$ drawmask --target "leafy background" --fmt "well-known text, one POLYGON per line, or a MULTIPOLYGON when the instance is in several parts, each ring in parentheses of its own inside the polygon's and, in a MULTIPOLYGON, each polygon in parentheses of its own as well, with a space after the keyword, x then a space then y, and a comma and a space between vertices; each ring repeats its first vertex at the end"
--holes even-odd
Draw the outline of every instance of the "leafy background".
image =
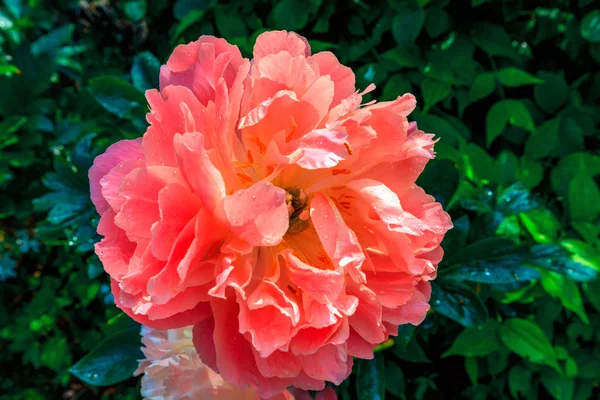
POLYGON ((5 0, 0 7, 0 326, 0 399, 139 399, 139 382, 130 375, 140 354, 137 328, 114 307, 107 277, 92 250, 98 221, 88 196, 87 171, 94 157, 116 140, 140 136, 146 128, 144 90, 157 86, 158 69, 176 45, 197 39, 202 33, 225 37, 249 56, 256 36, 266 29, 293 29, 309 38, 314 51, 330 50, 356 71, 358 88, 377 83, 373 98, 391 99, 405 92, 413 92, 421 102, 414 116, 422 129, 438 134, 437 159, 430 163, 419 182, 451 212, 455 226, 444 241, 446 255, 434 285, 431 313, 420 327, 402 326, 399 337, 380 346, 373 361, 357 361, 353 376, 337 389, 342 399, 534 399, 538 398, 577 399, 598 398, 600 377, 600 195, 599 184, 600 12, 597 0, 454 0, 336 0, 235 0, 225 3, 212 0, 59 1, 5 0))

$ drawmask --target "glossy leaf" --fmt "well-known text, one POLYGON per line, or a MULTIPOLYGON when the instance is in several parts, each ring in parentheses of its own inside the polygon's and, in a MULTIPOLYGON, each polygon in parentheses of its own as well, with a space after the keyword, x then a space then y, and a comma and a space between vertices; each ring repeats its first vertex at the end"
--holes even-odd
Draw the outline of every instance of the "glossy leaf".
POLYGON ((160 67, 160 62, 154 55, 146 51, 135 56, 132 68, 131 69, 131 78, 135 87, 142 92, 150 89, 159 87, 158 83, 158 79, 160 67))
POLYGON ((139 359, 144 358, 140 348, 139 325, 136 324, 105 339, 96 346, 93 350, 71 367, 69 371, 79 379, 88 384, 95 386, 108 386, 133 377, 133 373, 137 367, 139 359))
POLYGON ((91 79, 89 82, 91 92, 99 103, 108 111, 120 117, 125 117, 133 111, 140 108, 145 102, 144 95, 134 87, 127 82, 119 78, 111 76, 101 76, 91 79))
POLYGON ((472 290, 466 285, 455 282, 447 281, 442 284, 438 283, 432 284, 432 294, 431 301, 433 309, 437 312, 449 318, 466 327, 478 326, 484 323, 487 319, 488 313, 486 307, 472 290))
POLYGON ((359 400, 385 400, 385 371, 384 360, 380 355, 376 355, 373 359, 369 360, 358 359, 356 363, 357 375, 356 389, 359 400))
POLYGON ((597 275, 596 270, 589 266, 576 261, 572 257, 564 248, 556 244, 542 244, 531 247, 531 264, 553 271, 566 276, 576 281, 587 281, 595 279, 597 275))

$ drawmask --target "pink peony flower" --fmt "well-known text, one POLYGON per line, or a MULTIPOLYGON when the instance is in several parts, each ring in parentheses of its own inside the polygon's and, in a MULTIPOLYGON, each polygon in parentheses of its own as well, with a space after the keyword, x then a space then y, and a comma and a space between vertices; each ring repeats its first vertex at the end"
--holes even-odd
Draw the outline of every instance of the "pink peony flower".
MULTIPOLYGON (((169 330, 157 330, 143 326, 141 332, 143 345, 142 350, 146 358, 139 361, 139 366, 134 375, 144 374, 141 384, 141 395, 148 400, 194 400, 198 399, 211 400, 227 399, 232 400, 262 400, 254 388, 239 389, 235 386, 225 381, 216 373, 201 362, 192 342, 192 327, 169 330)), ((305 391, 294 388, 290 391, 284 391, 269 400, 312 400, 311 396, 305 391)), ((337 396, 330 386, 316 395, 315 400, 337 400, 337 396)))
POLYGON ((95 249, 111 279, 116 304, 135 320, 159 330, 194 325, 194 342, 202 362, 239 387, 252 386, 264 397, 279 393, 290 385, 307 390, 323 390, 326 380, 338 385, 351 373, 352 357, 371 358, 374 346, 397 334, 398 324, 420 324, 428 311, 432 280, 443 254, 440 244, 446 231, 453 226, 447 213, 414 182, 433 156, 434 136, 421 131, 406 119, 417 103, 409 93, 392 101, 361 106, 362 93, 355 91, 354 74, 327 51, 312 55, 307 41, 294 33, 266 32, 257 38, 252 61, 242 58, 238 49, 222 39, 205 36, 190 44, 178 46, 160 73, 160 89, 145 93, 151 108, 147 118, 150 126, 142 139, 118 142, 97 158, 89 173, 92 199, 101 216, 98 231, 104 238, 95 249))

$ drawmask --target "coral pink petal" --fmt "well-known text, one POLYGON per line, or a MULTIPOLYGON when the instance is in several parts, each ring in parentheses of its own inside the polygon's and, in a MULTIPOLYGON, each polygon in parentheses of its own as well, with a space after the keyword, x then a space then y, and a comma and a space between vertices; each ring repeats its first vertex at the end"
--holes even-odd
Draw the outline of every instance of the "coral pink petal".
POLYGON ((244 190, 239 190, 235 193, 225 198, 223 209, 225 219, 229 224, 233 233, 243 240, 254 246, 272 246, 280 243, 289 226, 288 209, 286 202, 286 191, 267 182, 261 181, 244 190))
POLYGON ((146 315, 133 312, 131 308, 123 306, 121 300, 121 291, 116 281, 112 280, 111 283, 111 289, 115 300, 115 304, 124 312, 137 322, 146 326, 156 329, 174 329, 187 326, 191 323, 193 324, 207 318, 211 315, 210 303, 199 303, 193 308, 173 315, 167 318, 151 319, 146 315))
POLYGON ((346 352, 339 346, 331 345, 327 345, 314 354, 303 356, 304 365, 303 369, 308 376, 318 380, 323 380, 331 382, 337 385, 341 384, 349 375, 348 365, 352 363, 352 358, 347 356, 346 352))
POLYGON ((355 331, 351 329, 347 342, 348 350, 348 355, 359 358, 364 359, 372 359, 374 356, 373 350, 374 344, 369 342, 364 339, 355 331))
POLYGON ((257 366, 261 374, 266 377, 293 378, 299 375, 302 368, 302 359, 288 352, 276 351, 267 357, 261 357, 259 352, 255 351, 254 353, 257 366))
POLYGON ((321 76, 328 75, 334 83, 335 88, 333 97, 331 103, 331 107, 337 106, 344 99, 352 95, 355 91, 355 76, 351 69, 340 64, 338 60, 332 52, 321 52, 312 56, 311 59, 319 65, 319 69, 321 76))
POLYGON ((106 272, 114 279, 118 279, 127 274, 129 262, 135 250, 135 243, 129 241, 124 231, 114 224, 114 212, 109 209, 101 216, 98 228, 98 233, 104 237, 101 242, 95 244, 95 251, 103 265, 106 272))
POLYGON ((175 156, 173 139, 176 134, 183 134, 189 132, 208 132, 210 128, 206 108, 198 100, 191 90, 182 86, 166 86, 161 94, 155 90, 147 90, 146 96, 152 112, 147 115, 148 122, 151 124, 143 138, 143 146, 147 165, 176 166, 177 162, 175 156))
POLYGON ((360 179, 351 181, 346 183, 347 187, 359 195, 361 199, 367 203, 371 209, 383 222, 387 224, 389 229, 395 231, 415 235, 421 234, 426 227, 421 220, 408 212, 403 210, 398 196, 390 189, 380 182, 370 179, 360 179))
POLYGON ((315 397, 315 400, 337 400, 338 398, 336 392, 330 385, 323 390, 317 393, 315 397))
POLYGON ((186 225, 199 211, 201 205, 199 199, 193 195, 188 188, 178 184, 169 184, 159 191, 158 201, 160 216, 160 221, 151 227, 152 235, 152 251, 155 257, 161 260, 167 260, 171 252, 173 245, 180 233, 186 225))
POLYGON ((136 162, 144 157, 141 146, 141 138, 134 140, 122 140, 112 145, 102 154, 95 158, 94 162, 88 173, 90 184, 91 199, 96 208, 97 212, 101 215, 110 208, 109 204, 102 194, 102 187, 100 182, 111 170, 124 161, 132 161, 136 162))
POLYGON ((240 305, 239 322, 240 334, 248 333, 252 339, 252 344, 261 357, 268 357, 278 349, 285 348, 291 337, 292 327, 298 323, 299 315, 298 306, 293 302, 272 282, 264 280, 258 286, 250 295, 246 301, 242 301, 240 305))
POLYGON ((354 314, 349 317, 350 326, 362 337, 369 342, 374 344, 378 344, 382 342, 386 339, 385 332, 382 322, 382 307, 375 293, 364 285, 353 284, 348 286, 347 293, 356 296, 359 300, 359 304, 354 314))
POLYGON ((337 271, 319 269, 311 266, 303 262, 291 253, 287 253, 285 257, 287 261, 287 271, 291 281, 316 300, 325 304, 336 300, 343 287, 344 283, 344 277, 342 273, 337 271))
POLYGON ((311 206, 310 215, 321 242, 325 251, 331 260, 338 266, 346 269, 351 276, 358 281, 362 281, 364 274, 359 270, 364 260, 364 255, 355 233, 347 227, 341 214, 328 198, 318 192, 311 202, 311 206))
POLYGON ((237 319, 239 308, 232 296, 226 300, 215 299, 211 301, 215 320, 214 340, 217 358, 218 369, 225 380, 236 385, 241 389, 249 385, 258 386, 261 396, 266 397, 272 396, 284 390, 292 381, 288 379, 276 378, 266 378, 261 375, 257 368, 251 346, 244 336, 240 334, 237 319))
POLYGON ((219 371, 217 366, 215 345, 213 340, 213 336, 215 328, 215 322, 213 317, 209 317, 195 324, 193 328, 193 342, 199 356, 203 363, 218 373, 219 371))
POLYGON ((348 155, 346 138, 347 138, 346 132, 342 129, 331 129, 325 128, 315 130, 290 143, 287 148, 287 151, 295 161, 295 163, 301 167, 309 170, 334 167, 348 155), (294 156, 297 152, 299 156, 294 156))
POLYGON ((308 42, 304 37, 300 36, 293 32, 279 31, 271 31, 269 32, 264 32, 258 36, 255 43, 253 52, 254 60, 257 61, 266 56, 285 51, 294 56, 300 55, 306 57, 310 57, 310 46, 308 42))
POLYGON ((177 134, 174 138, 174 148, 181 171, 194 192, 200 199, 206 208, 214 210, 225 196, 225 184, 222 176, 218 169, 212 163, 207 152, 204 147, 204 136, 199 133, 187 133, 183 135, 177 134))

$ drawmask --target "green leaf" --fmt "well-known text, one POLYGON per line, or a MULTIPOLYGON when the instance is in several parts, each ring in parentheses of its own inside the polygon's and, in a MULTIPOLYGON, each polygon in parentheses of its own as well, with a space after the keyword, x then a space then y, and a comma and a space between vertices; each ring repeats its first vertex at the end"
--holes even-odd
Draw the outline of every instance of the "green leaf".
POLYGON ((532 159, 537 160, 549 156, 558 144, 559 131, 561 124, 561 120, 557 117, 545 122, 536 129, 529 137, 525 146, 525 154, 532 159))
MULTIPOLYGON (((517 175, 519 171, 520 165, 519 159, 509 150, 504 150, 497 158, 494 166, 496 173, 494 180, 499 186, 505 187, 515 183, 518 179, 517 175)), ((509 203, 513 199, 508 199, 509 203)))
POLYGON ((510 38, 502 26, 483 22, 477 24, 472 35, 472 38, 476 45, 489 54, 493 56, 503 56, 515 59, 519 58, 518 57, 516 49, 512 46, 510 38))
POLYGON ((394 18, 392 24, 392 34, 396 43, 400 44, 409 43, 413 43, 417 38, 422 30, 425 18, 425 11, 419 8, 414 10, 406 10, 398 13, 394 18))
POLYGON ((211 7, 215 2, 215 0, 177 0, 173 8, 173 14, 177 20, 181 20, 185 18, 190 12, 197 11, 205 11, 211 7))
POLYGON ((277 3, 272 12, 275 24, 275 28, 279 29, 296 30, 302 29, 307 23, 309 18, 308 9, 302 0, 284 0, 277 3))
POLYGON ((396 47, 383 53, 381 57, 384 62, 383 65, 390 70, 395 70, 405 68, 418 67, 422 62, 420 51, 418 47, 412 44, 404 44, 404 45, 396 47))
POLYGON ((580 163, 578 171, 573 178, 569 185, 568 196, 568 201, 570 213, 574 221, 593 221, 600 213, 600 191, 591 174, 583 163, 580 163))
POLYGON ((576 281, 587 281, 595 279, 597 275, 596 270, 589 266, 576 261, 572 257, 564 248, 556 244, 541 244, 531 247, 531 263, 542 268, 562 274, 576 281))
POLYGON ((470 380, 473 386, 477 385, 479 376, 479 369, 477 359, 474 357, 466 357, 465 360, 465 369, 470 380))
POLYGON ((500 328, 500 336, 503 343, 513 352, 534 363, 549 365, 559 371, 561 371, 557 361, 556 355, 550 341, 538 325, 529 320, 513 318, 504 321, 500 328))
POLYGON ((503 213, 506 216, 510 216, 529 211, 538 208, 540 205, 538 201, 524 185, 520 183, 515 183, 502 191, 498 196, 496 202, 496 210, 503 213))
POLYGON ((180 38, 183 33, 189 28, 199 23, 202 19, 205 13, 204 11, 198 10, 192 10, 186 14, 183 18, 176 26, 173 32, 172 36, 172 40, 175 41, 180 38))
POLYGON ((102 106, 108 111, 120 117, 125 117, 135 110, 139 110, 145 102, 144 94, 127 82, 117 77, 111 76, 101 76, 90 79, 89 84, 91 93, 102 106))
POLYGON ((488 149, 493 142, 503 131, 508 124, 531 131, 535 131, 535 125, 529 111, 522 101, 514 100, 501 100, 493 105, 486 117, 486 142, 488 149))
POLYGON ((525 397, 529 393, 531 386, 532 372, 528 369, 520 365, 515 365, 510 371, 508 377, 508 384, 511 395, 516 399, 520 398, 519 394, 525 397))
POLYGON ((597 311, 600 312, 600 280, 597 279, 593 281, 584 283, 583 288, 587 298, 597 311))
POLYGON ((539 278, 538 271, 526 265, 529 259, 529 252, 527 247, 517 245, 508 240, 497 238, 487 238, 474 243, 462 249, 453 257, 446 262, 453 266, 440 271, 440 274, 458 281, 467 281, 491 284, 509 284, 518 281, 529 281, 539 278))
POLYGON ((541 283, 544 290, 554 298, 556 298, 560 300, 564 307, 576 313, 585 323, 589 323, 589 320, 585 311, 582 298, 577 285, 571 280, 553 271, 547 271, 542 275, 541 283))
POLYGON ((75 27, 74 25, 70 24, 58 28, 41 37, 31 44, 31 48, 32 54, 36 55, 45 54, 53 55, 58 49, 58 48, 67 43, 71 40, 75 27))
POLYGON ((406 389, 404 375, 402 369, 395 363, 386 359, 385 364, 385 385, 386 391, 397 397, 402 399, 406 399, 405 392, 406 389))
POLYGON ((131 76, 133 84, 137 89, 143 92, 147 90, 159 87, 159 82, 158 80, 160 68, 160 62, 152 53, 145 51, 135 56, 131 71, 131 76))
POLYGON ((600 10, 596 9, 596 10, 591 11, 585 16, 581 22, 580 29, 581 36, 585 39, 591 42, 596 43, 600 42, 600 10))
POLYGON ((539 162, 531 160, 525 157, 521 157, 521 166, 518 172, 518 180, 522 182, 530 191, 537 186, 542 180, 544 176, 544 168, 539 162))
POLYGON ((458 282, 444 281, 443 286, 439 283, 432 283, 432 293, 431 302, 435 311, 449 318, 466 327, 482 325, 487 320, 488 312, 486 307, 475 293, 467 286, 458 282))
POLYGON ((591 176, 593 176, 600 174, 600 156, 589 153, 580 152, 578 153, 573 153, 561 159, 556 167, 552 170, 551 177, 552 188, 561 196, 567 197, 568 195, 570 183, 574 180, 576 174, 580 172, 582 164, 591 176))
POLYGON ((557 240, 561 229, 561 224, 553 213, 548 208, 539 208, 520 214, 521 221, 527 230, 531 235, 534 241, 538 243, 552 243, 557 240))
POLYGON ((384 86, 383 91, 381 98, 382 101, 390 100, 394 100, 399 96, 405 93, 410 93, 412 89, 410 82, 404 75, 400 74, 396 74, 388 78, 384 86))
POLYGON ((69 371, 79 379, 84 382, 93 386, 109 386, 133 377, 133 373, 137 367, 139 359, 144 358, 140 348, 141 344, 139 331, 140 327, 136 324, 105 339, 96 346, 92 351, 71 367, 69 371))
POLYGON ((142 20, 145 16, 147 11, 147 0, 130 0, 124 3, 124 11, 128 18, 133 21, 137 22, 142 20))
POLYGON ((450 28, 452 24, 452 21, 448 13, 442 8, 433 6, 434 7, 428 7, 426 11, 425 21, 424 25, 427 33, 431 38, 435 38, 439 36, 450 28))
POLYGON ((549 72, 539 71, 538 76, 545 82, 535 86, 534 91, 534 97, 537 104, 547 113, 551 114, 557 111, 566 101, 568 97, 569 88, 565 80, 561 75, 549 72))
POLYGON ((392 350, 395 355, 399 358, 406 361, 413 363, 431 363, 424 350, 421 346, 416 339, 416 337, 412 336, 407 340, 409 341, 405 343, 406 337, 402 341, 398 342, 396 341, 392 350))
POLYGON ((385 372, 384 359, 380 354, 376 354, 374 358, 370 360, 357 359, 356 366, 356 389, 359 400, 385 400, 385 372))
POLYGON ((425 189, 427 193, 433 196, 444 205, 448 203, 454 194, 458 185, 459 179, 459 174, 454 162, 447 160, 440 159, 433 162, 426 168, 418 179, 419 185, 425 189))
POLYGON ((572 400, 575 389, 575 380, 571 378, 551 370, 543 370, 541 374, 541 381, 548 392, 555 400, 572 400))
POLYGON ((500 348, 501 344, 498 334, 499 324, 493 320, 488 320, 484 325, 476 327, 465 328, 458 336, 450 348, 442 356, 442 358, 454 355, 460 355, 470 357, 485 356, 494 352, 500 348))
POLYGON ((424 100, 424 111, 426 112, 432 107, 439 102, 443 100, 450 95, 451 91, 451 85, 441 82, 430 79, 425 79, 421 85, 421 89, 424 100))
POLYGON ((536 84, 543 83, 544 81, 520 69, 513 67, 508 67, 502 69, 498 71, 496 75, 501 84, 508 87, 515 87, 532 84, 536 84))
POLYGON ((218 31, 223 37, 229 39, 239 37, 244 37, 248 36, 248 30, 242 17, 238 14, 233 12, 229 9, 224 9, 220 7, 215 10, 215 20, 218 31))
POLYGON ((54 336, 46 341, 43 345, 40 360, 41 364, 51 369, 56 372, 60 372, 68 368, 71 362, 71 353, 69 350, 69 346, 65 337, 63 336, 54 336))

